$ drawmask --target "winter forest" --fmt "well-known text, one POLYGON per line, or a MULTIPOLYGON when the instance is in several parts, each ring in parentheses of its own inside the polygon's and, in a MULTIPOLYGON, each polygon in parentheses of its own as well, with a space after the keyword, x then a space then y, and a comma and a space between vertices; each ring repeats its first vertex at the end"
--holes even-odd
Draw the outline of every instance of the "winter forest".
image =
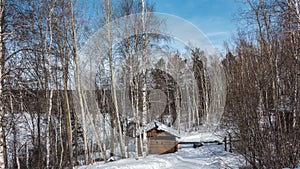
POLYGON ((231 40, 224 42, 224 51, 218 52, 204 35, 191 24, 177 17, 165 14, 156 13, 157 3, 153 0, 0 0, 0 168, 22 169, 65 168, 186 168, 216 168, 265 169, 300 168, 300 0, 242 0, 243 6, 233 17, 238 23, 238 28, 232 36, 231 40))

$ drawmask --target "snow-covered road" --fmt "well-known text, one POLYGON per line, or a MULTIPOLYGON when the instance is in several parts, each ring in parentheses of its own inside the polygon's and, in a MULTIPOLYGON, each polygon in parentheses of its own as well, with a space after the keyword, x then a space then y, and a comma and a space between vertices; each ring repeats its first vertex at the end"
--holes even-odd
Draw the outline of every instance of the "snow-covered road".
POLYGON ((140 158, 139 160, 131 159, 126 159, 113 162, 105 163, 99 162, 92 165, 79 167, 79 169, 85 169, 83 168, 94 169, 208 169, 237 168, 242 165, 241 157, 236 155, 232 153, 226 152, 224 150, 224 145, 208 144, 198 148, 193 148, 190 146, 181 147, 178 152, 170 154, 162 155, 150 155, 145 158, 140 158))

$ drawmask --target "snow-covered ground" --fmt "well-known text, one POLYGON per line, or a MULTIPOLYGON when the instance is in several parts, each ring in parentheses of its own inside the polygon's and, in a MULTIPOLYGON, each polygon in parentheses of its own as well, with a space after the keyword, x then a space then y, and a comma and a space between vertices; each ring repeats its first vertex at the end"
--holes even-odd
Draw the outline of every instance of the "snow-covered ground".
MULTIPOLYGON (((161 155, 150 155, 145 158, 141 158, 138 160, 132 159, 134 158, 120 160, 112 162, 106 163, 101 162, 95 163, 93 165, 77 167, 79 169, 86 169, 84 168, 93 169, 208 169, 237 168, 243 164, 242 158, 236 154, 224 151, 224 145, 218 145, 213 143, 211 144, 205 144, 201 147, 195 148, 191 145, 185 145, 180 147, 178 152, 169 154, 161 155)), ((182 138, 185 141, 208 141, 221 140, 215 136, 209 133, 204 133, 191 136, 186 136, 182 138)))
POLYGON ((198 142, 213 141, 217 141, 222 142, 224 138, 222 132, 217 132, 213 133, 209 132, 201 132, 203 133, 196 132, 192 133, 194 132, 190 133, 188 133, 182 134, 181 138, 177 141, 182 142, 198 142))

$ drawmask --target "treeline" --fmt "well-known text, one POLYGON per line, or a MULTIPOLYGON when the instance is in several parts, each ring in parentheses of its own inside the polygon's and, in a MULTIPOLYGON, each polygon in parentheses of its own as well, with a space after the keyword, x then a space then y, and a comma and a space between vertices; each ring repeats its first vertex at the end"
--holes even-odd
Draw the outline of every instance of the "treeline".
POLYGON ((140 155, 147 156, 146 124, 154 119, 166 120, 168 124, 187 131, 198 128, 204 123, 208 109, 210 96, 208 91, 209 87, 204 53, 199 50, 190 51, 186 53, 186 58, 192 57, 193 61, 187 64, 186 60, 178 51, 165 52, 166 58, 154 61, 148 58, 150 51, 160 49, 159 42, 169 43, 170 38, 160 34, 160 26, 164 22, 154 16, 145 12, 154 12, 154 4, 149 2, 132 0, 101 0, 97 1, 47 0, 0 0, 0 8, 0 83, 0 115, 1 119, 0 136, 0 168, 62 168, 88 164, 118 155, 122 158, 130 156, 138 159, 140 155), (85 54, 84 62, 95 56, 100 57, 91 64, 97 70, 92 80, 81 76, 83 71, 82 58, 85 54), (91 35, 96 35, 90 39, 97 40, 89 44, 89 50, 81 50, 91 35), (129 20, 117 21, 121 17, 138 13, 142 16, 134 16, 129 20), (180 84, 184 86, 184 91, 179 91, 179 81, 183 81, 184 76, 190 80, 180 84), (160 90, 161 93, 151 95, 150 90, 160 90), (155 95, 155 103, 149 103, 149 98, 155 95), (155 64, 157 69, 148 69, 149 64, 155 64), (184 106, 180 105, 182 99, 189 100, 184 106), (186 72, 191 72, 196 79, 187 76, 186 72), (87 85, 93 85, 92 90, 86 90, 87 85), (116 37, 122 39, 116 43, 116 37), (151 108, 156 114, 149 112, 151 108), (121 34, 115 33, 122 29, 121 34))
POLYGON ((242 11, 239 18, 241 29, 235 38, 223 63, 226 68, 228 85, 224 121, 230 127, 230 131, 237 141, 235 145, 236 151, 244 156, 247 162, 248 168, 282 168, 286 167, 295 168, 299 163, 300 151, 300 100, 299 102, 300 95, 299 91, 300 85, 300 16, 300 5, 299 1, 293 0, 276 0, 272 1, 254 0, 247 0, 247 6, 242 11))

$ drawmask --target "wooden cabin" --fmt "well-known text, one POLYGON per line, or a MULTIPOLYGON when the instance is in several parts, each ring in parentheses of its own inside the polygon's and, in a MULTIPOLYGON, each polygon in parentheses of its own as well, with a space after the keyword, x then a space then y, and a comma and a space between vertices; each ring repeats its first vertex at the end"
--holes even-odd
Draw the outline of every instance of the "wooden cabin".
POLYGON ((180 136, 178 132, 174 129, 163 124, 156 120, 155 120, 147 124, 147 130, 148 146, 148 150, 149 154, 162 154, 173 153, 178 151, 178 144, 177 140, 180 136))

